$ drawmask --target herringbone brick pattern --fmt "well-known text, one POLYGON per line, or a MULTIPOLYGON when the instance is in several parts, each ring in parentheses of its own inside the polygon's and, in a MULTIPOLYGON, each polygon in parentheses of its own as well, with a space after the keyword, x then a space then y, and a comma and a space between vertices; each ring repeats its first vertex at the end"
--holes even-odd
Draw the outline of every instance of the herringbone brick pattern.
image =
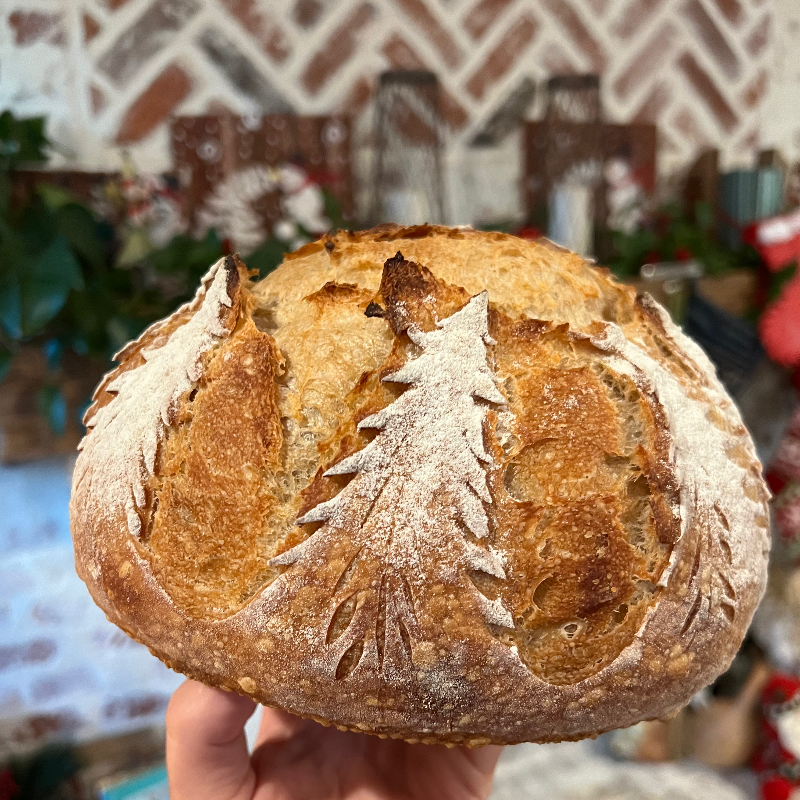
POLYGON ((21 51, 43 41, 62 48, 86 124, 112 142, 128 144, 144 141, 162 130, 173 112, 198 113, 220 103, 240 113, 258 109, 314 114, 335 111, 359 113, 368 103, 376 74, 390 67, 435 69, 443 83, 443 112, 456 145, 468 142, 526 76, 539 80, 558 71, 600 71, 603 77, 605 107, 611 120, 656 121, 662 134, 662 165, 687 161, 699 143, 714 143, 733 156, 754 145, 760 105, 768 87, 768 63, 773 25, 771 3, 758 0, 399 0, 61 0, 7 0, 6 46, 21 51))

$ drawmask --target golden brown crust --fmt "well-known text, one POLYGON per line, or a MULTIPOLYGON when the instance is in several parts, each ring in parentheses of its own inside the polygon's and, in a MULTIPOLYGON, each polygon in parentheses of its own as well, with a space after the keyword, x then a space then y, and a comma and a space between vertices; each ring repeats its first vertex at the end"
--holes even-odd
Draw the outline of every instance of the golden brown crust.
MULTIPOLYGON (((106 467, 93 454, 104 429, 90 433, 77 467, 71 509, 78 572, 107 616, 178 671, 299 714, 354 730, 421 741, 477 744, 574 739, 670 713, 724 668, 737 648, 763 590, 768 533, 766 493, 748 435, 701 354, 653 306, 570 252, 543 241, 432 226, 382 226, 362 233, 338 232, 303 248, 267 279, 251 288, 243 264, 224 263, 227 296, 208 314, 213 288, 121 352, 121 365, 100 385, 90 417, 124 404, 117 377, 152 368, 141 353, 160 349, 201 311, 210 318, 211 334, 198 333, 198 376, 170 412, 137 512, 144 525, 134 536, 125 509, 101 491, 106 467), (457 484, 443 482, 426 504, 438 545, 384 544, 370 520, 391 519, 397 537, 411 512, 403 500, 373 499, 366 514, 294 524, 326 502, 353 503, 368 481, 362 474, 324 474, 391 434, 361 425, 411 392, 407 385, 386 380, 420 359, 441 321, 462 313, 483 290, 488 292, 486 363, 504 400, 472 403, 482 417, 487 533, 479 536, 458 520, 457 484)), ((426 435, 415 431, 412 452, 424 459, 426 435)))

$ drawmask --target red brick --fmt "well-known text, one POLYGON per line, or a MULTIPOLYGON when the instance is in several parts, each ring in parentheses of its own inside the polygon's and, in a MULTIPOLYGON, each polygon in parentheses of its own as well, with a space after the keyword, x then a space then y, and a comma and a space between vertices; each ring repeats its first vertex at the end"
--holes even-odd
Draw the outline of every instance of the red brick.
POLYGON ((236 18, 245 30, 275 62, 281 63, 290 55, 291 48, 285 33, 279 24, 263 11, 263 3, 260 7, 256 0, 221 0, 223 4, 230 14, 236 18))
POLYGON ((540 57, 540 61, 548 76, 577 74, 580 68, 570 59, 568 54, 564 47, 553 42, 549 42, 541 51, 540 57))
POLYGON ((609 4, 610 0, 588 0, 589 4, 596 15, 601 16, 604 14, 609 4))
POLYGON ((40 602, 33 607, 31 614, 32 618, 39 624, 58 624, 64 621, 63 616, 59 608, 54 603, 40 602))
POLYGON ((61 737, 74 732, 80 728, 83 723, 81 716, 75 711, 69 710, 48 714, 33 715, 4 725, 0 734, 0 743, 12 745, 24 745, 36 743, 46 738, 61 737))
POLYGON ((191 88, 191 79, 178 65, 170 64, 131 105, 123 118, 118 130, 116 138, 116 144, 125 144, 141 140, 167 119, 176 107, 189 95, 191 88))
POLYGON ((687 0, 682 9, 683 13, 690 23, 695 33, 704 47, 705 52, 717 63, 721 70, 729 79, 734 80, 740 76, 740 66, 738 58, 719 28, 709 15, 699 0, 687 0))
POLYGON ((768 74, 766 70, 762 68, 752 80, 748 84, 742 92, 741 97, 743 103, 747 108, 752 109, 759 105, 766 93, 768 86, 768 74))
POLYGON ((54 30, 52 34, 48 39, 48 43, 58 47, 66 48, 67 40, 63 26, 59 25, 54 30))
POLYGON ((672 50, 675 44, 677 33, 675 26, 668 22, 658 28, 655 32, 632 57, 623 71, 614 82, 613 86, 615 94, 621 99, 625 99, 638 89, 641 84, 651 79, 653 74, 672 50))
POLYGON ((541 0, 541 4, 545 6, 577 47, 586 55, 593 70, 601 74, 605 70, 607 63, 607 57, 601 46, 591 33, 573 6, 566 0, 541 0))
POLYGON ((478 0, 468 13, 464 19, 464 27, 473 39, 480 40, 483 36, 505 9, 510 6, 513 0, 478 0))
POLYGON ((423 60, 399 34, 393 34, 385 43, 382 50, 384 55, 393 69, 398 70, 415 70, 428 69, 427 64, 423 60))
POLYGON ((107 105, 107 101, 104 92, 98 87, 93 84, 89 86, 90 96, 90 101, 92 112, 96 115, 100 113, 107 105))
POLYGON ((356 52, 360 36, 376 15, 375 9, 369 2, 364 2, 354 8, 344 21, 333 31, 321 48, 311 60, 303 73, 301 80, 307 91, 313 95, 317 94, 333 76, 356 52))
POLYGON ((76 691, 93 689, 96 684, 95 678, 88 670, 78 668, 57 673, 34 681, 30 688, 31 697, 36 702, 46 702, 76 691))
MULTIPOLYGON (((394 33, 384 44, 383 53, 392 68, 399 70, 409 70, 428 69, 428 65, 424 61, 403 38, 394 33)), ((453 130, 459 130, 465 126, 469 118, 468 114, 461 104, 445 88, 440 85, 440 112, 445 123, 453 130)))
POLYGON ((6 720, 14 716, 18 715, 20 711, 24 709, 25 704, 21 695, 16 689, 6 688, 0 688, 0 718, 6 720))
POLYGON ((732 24, 737 25, 743 20, 743 10, 739 0, 713 0, 720 11, 732 24))
POLYGON ((665 83, 657 83, 652 89, 633 116, 633 122, 656 123, 671 100, 671 92, 665 83))
POLYGON ((344 98, 340 103, 338 107, 339 112, 356 116, 361 113, 372 98, 374 90, 374 85, 372 81, 365 76, 361 76, 355 80, 344 98))
POLYGON ((751 55, 756 56, 760 55, 768 43, 770 38, 771 18, 771 12, 767 11, 755 26, 746 39, 746 46, 751 55))
POLYGON ((8 16, 9 25, 14 31, 14 43, 18 46, 27 46, 39 40, 52 33, 54 29, 61 21, 61 15, 35 12, 26 12, 16 11, 8 16))
POLYGON ((760 148, 760 133, 758 127, 755 127, 746 132, 733 147, 734 152, 741 154, 747 154, 755 156, 760 148))
POLYGON ((293 10, 293 16, 296 23, 302 27, 307 28, 312 27, 317 21, 324 10, 325 4, 322 0, 297 0, 293 10))
POLYGON ((613 33, 624 39, 634 36, 639 30, 663 4, 664 0, 629 0, 628 4, 620 13, 612 29, 613 33))
POLYGON ((458 45, 448 31, 433 14, 423 0, 394 0, 397 5, 416 23, 422 33, 438 51, 443 61, 451 68, 459 67, 463 59, 463 55, 458 45))
POLYGON ((163 694, 145 694, 147 695, 125 697, 107 703, 103 709, 103 715, 106 719, 113 720, 136 719, 165 711, 169 700, 169 695, 163 694))
POLYGON ((82 18, 83 34, 84 41, 87 42, 91 41, 100 31, 100 25, 90 14, 84 13, 82 18))
POLYGON ((118 35, 113 43, 98 61, 97 65, 117 86, 124 87, 141 71, 142 65, 169 45, 177 32, 183 29, 200 10, 199 0, 159 0, 150 4, 138 18, 118 35))
POLYGON ((21 644, 0 647, 0 671, 14 667, 46 662, 56 653, 56 643, 51 639, 40 638, 21 644))
POLYGON ((683 107, 674 115, 673 124, 683 138, 689 140, 693 146, 697 148, 709 146, 712 142, 711 138, 703 131, 693 114, 687 108, 683 107))
POLYGON ((513 23, 498 43, 477 68, 465 86, 470 94, 477 99, 482 99, 488 90, 502 78, 515 64, 517 60, 528 47, 536 35, 538 28, 538 23, 532 15, 524 14, 513 23))
POLYGON ((686 52, 678 59, 677 63, 700 98, 705 101, 708 108, 725 132, 733 131, 738 122, 738 117, 717 87, 713 80, 691 53, 686 52))

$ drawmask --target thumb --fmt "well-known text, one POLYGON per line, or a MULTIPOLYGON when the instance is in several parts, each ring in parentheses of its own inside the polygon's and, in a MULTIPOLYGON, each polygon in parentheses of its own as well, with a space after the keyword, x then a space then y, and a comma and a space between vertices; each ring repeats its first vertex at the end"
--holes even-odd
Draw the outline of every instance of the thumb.
POLYGON ((251 767, 243 726, 255 710, 255 703, 241 696, 224 692, 187 679, 173 694, 166 713, 166 755, 171 800, 250 800, 255 786, 255 774, 251 767))

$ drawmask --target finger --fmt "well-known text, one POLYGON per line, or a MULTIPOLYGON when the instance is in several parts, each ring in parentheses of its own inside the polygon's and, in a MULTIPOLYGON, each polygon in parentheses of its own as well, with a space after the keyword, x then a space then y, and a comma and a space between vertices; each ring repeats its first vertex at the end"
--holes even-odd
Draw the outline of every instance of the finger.
POLYGON ((253 701, 235 694, 228 693, 188 680, 177 689, 169 704, 166 717, 167 736, 166 754, 171 800, 250 800, 255 787, 255 775, 251 767, 243 726, 255 709, 253 701))
POLYGON ((288 740, 296 735, 308 725, 309 721, 284 711, 265 707, 256 742, 256 747, 265 744, 281 743, 288 740))
POLYGON ((471 763, 475 772, 473 778, 475 797, 488 797, 491 791, 495 770, 499 759, 503 751, 503 747, 496 745, 489 745, 478 748, 463 748, 467 758, 471 763))
POLYGON ((488 745, 478 748, 471 749, 466 748, 468 757, 479 771, 492 777, 497 763, 503 751, 503 747, 498 745, 488 745))

